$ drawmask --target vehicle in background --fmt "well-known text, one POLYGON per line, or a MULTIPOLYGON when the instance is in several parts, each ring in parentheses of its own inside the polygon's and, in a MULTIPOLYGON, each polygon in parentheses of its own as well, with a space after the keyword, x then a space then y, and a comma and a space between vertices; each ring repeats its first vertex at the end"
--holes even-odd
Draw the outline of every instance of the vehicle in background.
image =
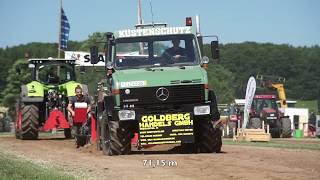
MULTIPOLYGON (((28 66, 31 70, 32 78, 31 82, 20 86, 20 95, 16 104, 16 110, 15 131, 17 139, 27 140, 34 140, 38 138, 39 130, 43 130, 46 131, 60 128, 64 130, 64 134, 67 139, 72 137, 71 129, 75 125, 72 119, 68 118, 67 106, 69 101, 68 97, 75 96, 75 87, 79 86, 83 88, 83 93, 87 94, 88 92, 87 85, 76 82, 75 71, 75 60, 60 59, 46 58, 48 59, 41 58, 43 59, 28 59, 28 66)), ((21 73, 22 66, 16 68, 17 74, 21 73)))
POLYGON ((259 95, 255 95, 253 101, 251 109, 249 113, 250 118, 249 119, 248 128, 256 129, 261 128, 266 128, 268 124, 269 125, 271 136, 274 138, 285 137, 283 138, 291 137, 292 133, 291 124, 289 117, 284 115, 284 113, 280 111, 277 105, 276 100, 276 95, 268 94, 257 94, 259 95), (262 127, 262 121, 264 121, 264 123, 265 127, 262 127))

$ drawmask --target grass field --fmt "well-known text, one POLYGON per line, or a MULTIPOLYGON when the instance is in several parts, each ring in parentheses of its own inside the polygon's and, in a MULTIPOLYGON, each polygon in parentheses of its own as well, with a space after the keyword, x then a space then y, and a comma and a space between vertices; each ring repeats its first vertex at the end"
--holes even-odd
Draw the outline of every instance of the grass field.
POLYGON ((63 180, 71 180, 75 179, 74 177, 67 175, 64 174, 55 170, 43 167, 40 166, 27 161, 23 161, 12 155, 10 155, 4 154, 0 152, 0 180, 45 180, 57 180, 55 179, 63 180))
POLYGON ((223 139, 223 144, 226 145, 239 145, 246 146, 265 147, 281 148, 290 149, 300 149, 319 150, 320 152, 320 139, 311 139, 309 143, 308 140, 301 142, 301 140, 289 139, 285 140, 281 139, 273 139, 269 142, 248 142, 244 141, 240 142, 235 142, 231 139, 223 139))

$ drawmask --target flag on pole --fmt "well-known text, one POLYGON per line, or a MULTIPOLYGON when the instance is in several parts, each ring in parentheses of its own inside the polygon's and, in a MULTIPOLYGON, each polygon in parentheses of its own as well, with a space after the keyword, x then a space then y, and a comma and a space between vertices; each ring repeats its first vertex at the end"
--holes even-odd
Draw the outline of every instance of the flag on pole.
POLYGON ((61 24, 60 28, 61 26, 60 35, 60 48, 63 49, 67 49, 67 42, 69 38, 70 25, 66 16, 62 7, 61 8, 61 24))

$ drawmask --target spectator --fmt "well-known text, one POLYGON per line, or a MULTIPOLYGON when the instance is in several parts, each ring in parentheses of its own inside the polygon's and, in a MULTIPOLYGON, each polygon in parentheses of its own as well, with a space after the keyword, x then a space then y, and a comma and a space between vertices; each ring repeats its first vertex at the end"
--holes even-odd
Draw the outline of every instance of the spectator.
POLYGON ((83 102, 87 103, 87 115, 90 112, 91 108, 90 104, 90 100, 88 96, 84 95, 83 94, 82 88, 78 85, 75 89, 76 96, 74 96, 69 98, 69 103, 67 108, 73 118, 75 115, 74 109, 75 105, 73 105, 77 102, 83 102))

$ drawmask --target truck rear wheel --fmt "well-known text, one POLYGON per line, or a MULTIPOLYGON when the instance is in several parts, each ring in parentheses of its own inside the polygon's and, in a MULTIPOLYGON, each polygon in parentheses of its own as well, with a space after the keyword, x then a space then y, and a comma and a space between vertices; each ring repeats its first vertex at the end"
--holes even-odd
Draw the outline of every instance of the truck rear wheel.
POLYGON ((286 138, 290 138, 292 134, 291 126, 291 122, 289 118, 281 118, 281 131, 282 129, 281 137, 286 138))
POLYGON ((212 124, 211 120, 199 120, 195 128, 197 136, 196 137, 196 142, 198 147, 198 151, 202 153, 206 153, 219 152, 221 151, 222 142, 221 138, 222 134, 222 131, 218 128, 214 128, 212 124))
POLYGON ((131 138, 130 134, 129 127, 130 124, 126 122, 113 121, 109 120, 107 115, 105 114, 104 114, 102 119, 101 120, 101 128, 102 148, 103 154, 106 155, 112 156, 113 155, 119 155, 130 154, 131 152, 131 138))
POLYGON ((253 129, 261 129, 262 128, 262 124, 260 118, 251 118, 250 121, 250 128, 253 129))
POLYGON ((39 110, 37 106, 32 104, 28 105, 24 105, 21 107, 22 111, 22 124, 21 131, 19 132, 21 139, 26 140, 34 140, 38 138, 38 129, 39 121, 38 123, 39 115, 39 110))

